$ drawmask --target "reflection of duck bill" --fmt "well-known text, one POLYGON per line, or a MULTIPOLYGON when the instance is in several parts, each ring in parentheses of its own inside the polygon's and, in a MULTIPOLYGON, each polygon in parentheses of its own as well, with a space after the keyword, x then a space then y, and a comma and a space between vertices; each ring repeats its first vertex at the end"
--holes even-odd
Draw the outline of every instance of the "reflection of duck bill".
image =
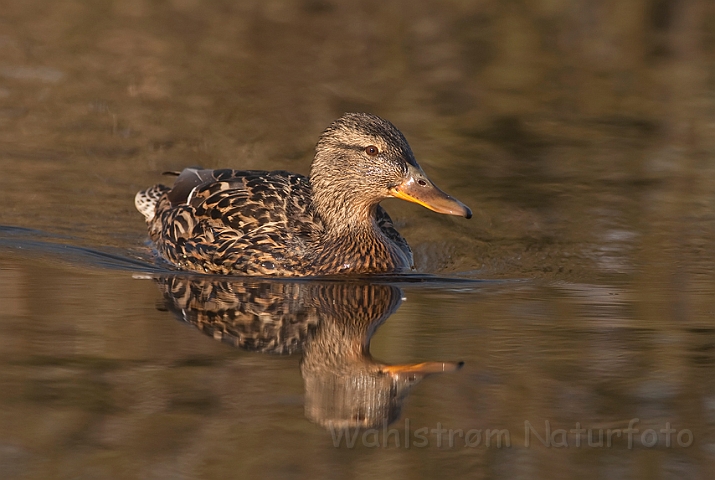
POLYGON ((448 372, 454 372, 459 370, 463 366, 464 362, 425 362, 416 364, 394 365, 387 365, 382 367, 382 371, 398 377, 409 375, 414 375, 419 377, 423 377, 430 374, 448 372))
POLYGON ((305 415, 311 420, 327 428, 373 428, 391 423, 398 418, 404 401, 412 388, 428 375, 459 370, 464 362, 427 362, 415 364, 391 365, 379 365, 370 360, 364 363, 356 362, 351 370, 336 372, 323 369, 313 370, 306 369, 304 362, 302 371, 305 383, 305 415))

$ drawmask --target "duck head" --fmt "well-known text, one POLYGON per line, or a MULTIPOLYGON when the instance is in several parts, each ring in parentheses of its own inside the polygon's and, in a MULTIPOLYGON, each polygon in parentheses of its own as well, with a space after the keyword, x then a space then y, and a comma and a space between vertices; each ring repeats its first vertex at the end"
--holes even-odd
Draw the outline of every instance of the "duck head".
POLYGON ((368 222, 374 217, 374 210, 379 202, 390 197, 398 198, 419 204, 435 212, 471 218, 472 212, 467 206, 439 189, 427 176, 416 161, 410 147, 402 133, 390 122, 374 115, 363 113, 347 113, 330 125, 321 136, 316 147, 316 153, 310 175, 316 209, 330 226, 346 226, 368 222))

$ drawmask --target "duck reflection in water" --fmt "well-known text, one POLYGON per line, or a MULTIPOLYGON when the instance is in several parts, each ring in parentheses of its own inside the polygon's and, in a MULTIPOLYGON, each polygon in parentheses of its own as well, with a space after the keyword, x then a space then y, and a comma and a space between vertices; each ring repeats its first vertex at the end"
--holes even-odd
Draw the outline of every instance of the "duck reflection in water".
POLYGON ((401 304, 402 291, 393 285, 359 282, 297 282, 254 280, 218 280, 172 276, 157 279, 167 308, 181 320, 192 324, 207 335, 249 351, 289 355, 302 350, 301 372, 305 386, 305 414, 310 420, 327 428, 369 428, 393 422, 399 417, 402 404, 412 387, 429 374, 459 370, 463 362, 427 362, 415 364, 390 365, 374 360, 369 351, 370 340, 376 330, 401 304))

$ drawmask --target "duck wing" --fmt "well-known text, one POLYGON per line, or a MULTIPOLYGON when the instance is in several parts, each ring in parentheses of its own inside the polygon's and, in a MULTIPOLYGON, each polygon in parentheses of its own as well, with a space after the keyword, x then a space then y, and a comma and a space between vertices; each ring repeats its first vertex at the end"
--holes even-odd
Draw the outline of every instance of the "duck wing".
POLYGON ((167 213, 159 216, 162 223, 161 243, 167 244, 163 251, 174 263, 213 273, 242 273, 256 275, 300 275, 314 238, 323 230, 322 222, 312 207, 310 181, 304 176, 283 171, 253 171, 185 169, 179 176, 172 190, 167 193, 167 213))

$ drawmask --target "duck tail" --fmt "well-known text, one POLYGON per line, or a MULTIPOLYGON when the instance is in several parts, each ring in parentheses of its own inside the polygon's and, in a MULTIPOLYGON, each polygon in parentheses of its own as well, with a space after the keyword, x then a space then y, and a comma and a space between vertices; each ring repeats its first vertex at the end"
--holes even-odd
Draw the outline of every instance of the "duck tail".
POLYGON ((170 190, 170 188, 159 184, 137 193, 135 197, 135 205, 138 211, 144 215, 146 222, 150 222, 154 217, 157 203, 162 195, 170 190))

